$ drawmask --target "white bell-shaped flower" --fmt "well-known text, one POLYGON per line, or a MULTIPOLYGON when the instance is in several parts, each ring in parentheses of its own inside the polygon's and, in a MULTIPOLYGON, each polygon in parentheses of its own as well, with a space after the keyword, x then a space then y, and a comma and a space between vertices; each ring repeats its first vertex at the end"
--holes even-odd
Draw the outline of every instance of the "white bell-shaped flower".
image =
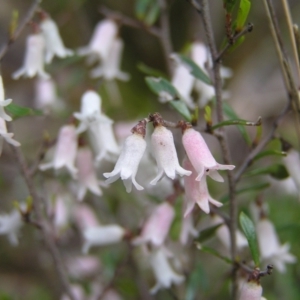
POLYGON ((26 44, 26 50, 23 65, 19 70, 15 71, 12 75, 13 79, 17 79, 22 76, 27 77, 32 77, 36 75, 44 79, 50 78, 50 75, 44 71, 44 57, 45 43, 44 36, 40 33, 35 33, 28 36, 26 44))
POLYGON ((154 287, 150 290, 150 293, 153 294, 157 293, 158 290, 171 288, 172 283, 173 284, 178 285, 184 281, 184 277, 183 276, 176 273, 175 272, 172 268, 168 260, 167 254, 165 250, 163 248, 159 248, 159 249, 154 250, 150 258, 150 263, 154 273, 156 279, 156 283, 154 287))
POLYGON ((4 108, 5 106, 9 105, 12 101, 12 99, 5 99, 5 96, 3 82, 1 74, 0 77, 0 118, 4 119, 6 121, 11 121, 12 119, 9 115, 5 113, 4 108))
POLYGON ((102 193, 97 178, 95 168, 94 170, 93 158, 91 150, 87 148, 80 148, 77 153, 76 161, 76 165, 78 169, 78 191, 77 198, 82 201, 87 191, 88 190, 94 194, 101 197, 102 193))
POLYGON ((123 238, 126 232, 125 229, 118 225, 113 224, 115 225, 109 225, 94 227, 90 227, 86 228, 83 232, 84 244, 82 250, 83 253, 88 253, 90 247, 95 246, 102 246, 114 244, 120 242, 123 238))
POLYGON ((174 209, 169 203, 165 202, 157 206, 154 210, 150 216, 146 221, 144 225, 141 233, 138 237, 133 240, 133 245, 140 245, 146 243, 150 243, 155 246, 162 246, 169 232, 170 227, 175 216, 174 209))
POLYGON ((250 280, 244 283, 241 289, 240 294, 238 299, 241 300, 261 300, 262 298, 262 287, 259 282, 250 280))
POLYGON ((68 170, 72 177, 75 178, 78 171, 75 166, 75 161, 77 150, 77 137, 75 127, 72 125, 66 125, 61 128, 58 135, 57 142, 55 150, 53 159, 51 162, 39 165, 39 169, 43 171, 53 168, 56 170, 60 169, 64 167, 68 170))
MULTIPOLYGON (((107 178, 106 183, 110 183, 114 182, 119 178, 121 178, 126 188, 126 191, 129 192, 132 190, 132 182, 137 190, 143 190, 144 188, 136 182, 135 176, 137 172, 138 166, 144 153, 146 149, 146 142, 144 138, 145 132, 141 133, 134 130, 132 135, 126 138, 120 155, 113 171, 109 173, 102 174, 107 178)), ((140 122, 143 123, 143 121, 140 122)))
POLYGON ((8 133, 7 130, 6 123, 4 119, 0 118, 0 155, 1 155, 3 148, 3 147, 4 140, 8 143, 16 147, 20 146, 21 144, 17 141, 12 138, 14 135, 14 133, 8 133))
POLYGON ((10 244, 14 246, 18 245, 18 237, 19 231, 23 224, 21 215, 19 211, 15 209, 11 213, 7 214, 1 214, 0 217, 0 235, 6 235, 9 240, 10 244))
POLYGON ((191 171, 185 170, 179 165, 178 158, 175 146, 172 132, 165 127, 158 124, 155 128, 152 134, 151 139, 153 153, 157 163, 158 169, 158 173, 156 177, 149 184, 155 185, 165 175, 173 180, 177 174, 181 176, 189 176, 191 173, 191 171))
POLYGON ((289 253, 290 246, 287 243, 283 245, 280 244, 276 231, 273 224, 266 218, 261 218, 256 225, 256 229, 258 241, 261 257, 264 260, 268 261, 268 263, 272 263, 279 272, 284 273, 286 269, 285 263, 295 263, 297 259, 295 256, 289 253))
POLYGON ((283 160, 288 171, 296 186, 298 190, 298 194, 300 194, 300 178, 299 174, 300 164, 300 152, 294 149, 290 149, 287 154, 287 156, 283 158, 283 160))
POLYGON ((182 142, 188 157, 192 165, 198 174, 196 180, 200 181, 202 177, 205 174, 209 176, 216 181, 223 182, 224 180, 217 171, 220 170, 231 170, 236 167, 233 165, 225 165, 217 163, 210 151, 205 141, 200 133, 192 128, 189 124, 183 130, 182 142))
POLYGON ((91 71, 91 76, 92 78, 96 78, 101 77, 106 80, 111 80, 118 79, 122 81, 128 81, 130 77, 129 74, 124 72, 120 70, 120 68, 122 53, 124 45, 123 41, 119 38, 113 40, 109 53, 103 62, 97 67, 91 71))
POLYGON ((65 47, 62 40, 57 26, 55 22, 49 17, 45 15, 40 25, 41 30, 45 39, 45 61, 48 65, 52 60, 55 55, 61 58, 62 58, 73 55, 73 51, 69 49, 65 48, 65 47))
POLYGON ((109 54, 111 50, 111 46, 117 35, 118 30, 118 26, 113 20, 109 19, 105 19, 97 24, 93 34, 90 42, 88 46, 80 48, 78 51, 78 54, 83 56, 88 55, 95 56, 102 61, 106 59, 109 54))

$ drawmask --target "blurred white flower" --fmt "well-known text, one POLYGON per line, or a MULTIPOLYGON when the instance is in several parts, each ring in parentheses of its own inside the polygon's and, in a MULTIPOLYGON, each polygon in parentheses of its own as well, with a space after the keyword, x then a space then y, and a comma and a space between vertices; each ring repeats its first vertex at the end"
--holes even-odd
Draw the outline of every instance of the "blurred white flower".
MULTIPOLYGON (((71 287, 71 293, 73 296, 74 300, 85 300, 85 293, 83 289, 80 285, 74 284, 72 284, 71 287)), ((60 300, 71 300, 69 296, 65 294, 63 294, 60 300)))
POLYGON ((88 205, 84 204, 77 204, 74 208, 72 213, 74 221, 79 229, 83 231, 88 228, 92 227, 96 227, 100 225, 100 224, 94 211, 88 205))
POLYGON ((53 159, 51 162, 42 164, 38 168, 43 171, 53 168, 56 170, 60 169, 64 167, 67 169, 72 177, 75 178, 78 171, 74 165, 77 151, 77 137, 75 127, 72 125, 64 125, 60 130, 58 136, 53 159))
POLYGON ((295 263, 297 259, 295 256, 289 253, 290 246, 286 243, 287 244, 281 245, 280 243, 273 224, 267 219, 263 218, 263 219, 259 220, 256 225, 256 229, 261 258, 269 263, 271 263, 276 267, 274 268, 283 274, 286 270, 285 263, 295 263))
POLYGON ((178 158, 175 146, 172 132, 165 127, 158 124, 155 128, 151 136, 152 150, 157 163, 158 169, 158 173, 156 177, 149 184, 155 185, 165 175, 173 180, 177 174, 181 176, 189 176, 191 173, 191 171, 185 170, 179 165, 178 158))
POLYGON ((122 179, 128 193, 132 191, 132 182, 137 190, 143 190, 144 188, 136 182, 135 176, 137 172, 138 166, 145 151, 146 147, 146 142, 143 135, 135 132, 126 139, 117 162, 113 171, 109 173, 102 174, 107 178, 106 183, 110 184, 120 178, 122 179))
POLYGON ((118 26, 113 20, 109 19, 105 19, 97 24, 89 44, 88 46, 80 48, 78 51, 78 54, 83 56, 88 55, 96 57, 102 61, 104 61, 108 56, 111 50, 111 46, 117 35, 118 30, 118 26))
POLYGON ((50 75, 44 71, 44 59, 45 41, 43 35, 39 33, 28 35, 26 45, 26 50, 23 65, 19 70, 15 71, 12 75, 13 79, 17 79, 21 76, 28 77, 32 77, 36 75, 44 79, 49 79, 50 75))
POLYGON ((191 236, 194 238, 198 236, 198 230, 194 227, 193 223, 193 219, 192 214, 189 214, 189 215, 183 218, 181 228, 179 240, 182 245, 186 245, 188 241, 189 236, 191 236))
POLYGON ((0 217, 0 235, 6 235, 9 240, 10 244, 14 246, 17 246, 19 242, 18 237, 19 231, 23 224, 20 212, 16 209, 11 212, 12 213, 6 214, 1 214, 0 217))
POLYGON ((84 255, 86 256, 67 257, 66 260, 66 265, 68 272, 68 274, 72 277, 76 279, 80 279, 81 280, 97 274, 100 270, 100 263, 99 258, 89 255, 84 255))
POLYGON ((292 148, 288 151, 287 156, 283 158, 283 160, 288 171, 296 186, 298 190, 298 194, 300 194, 300 178, 299 174, 300 164, 300 153, 296 150, 292 148))
POLYGON ((129 74, 124 72, 120 70, 120 68, 122 53, 124 45, 123 41, 119 38, 113 40, 111 45, 110 50, 107 56, 102 62, 101 64, 91 71, 91 77, 94 78, 102 77, 106 80, 111 80, 118 79, 122 81, 128 81, 130 77, 129 74))
POLYGON ((153 294, 157 293, 158 290, 171 288, 172 283, 173 284, 178 285, 184 281, 184 277, 174 272, 168 260, 166 251, 162 248, 160 248, 152 251, 150 258, 150 263, 154 273, 156 279, 156 283, 154 287, 150 290, 150 293, 153 294))
POLYGON ((84 244, 82 250, 84 254, 88 253, 90 247, 95 246, 102 246, 114 244, 120 242, 123 238, 126 232, 125 229, 118 225, 114 224, 115 225, 106 225, 95 227, 90 227, 86 228, 83 232, 84 244))
POLYGON ((90 149, 86 148, 79 148, 76 159, 76 164, 78 171, 78 192, 77 197, 79 200, 83 200, 83 199, 86 194, 87 190, 98 196, 102 196, 102 192, 99 186, 99 181, 98 183, 96 172, 94 168, 93 159, 92 153, 90 149))
POLYGON ((58 27, 54 21, 44 13, 42 22, 40 23, 40 27, 42 32, 45 39, 45 61, 48 65, 52 60, 55 55, 61 58, 62 58, 73 55, 73 51, 69 49, 65 48, 65 47, 59 33, 58 27))
POLYGON ((13 119, 10 116, 5 113, 4 108, 5 106, 9 105, 12 101, 12 99, 5 99, 5 96, 3 82, 1 74, 0 77, 0 118, 4 119, 6 121, 10 121, 13 119))
POLYGON ((253 281, 249 280, 251 281, 246 281, 243 285, 241 289, 240 294, 238 299, 241 300, 261 300, 262 298, 262 287, 259 282, 253 281))
POLYGON ((20 143, 12 138, 15 135, 12 133, 8 133, 7 130, 6 123, 4 119, 0 118, 0 155, 1 155, 3 148, 4 139, 7 143, 8 143, 16 147, 21 145, 20 143))
POLYGON ((175 216, 174 209, 169 203, 165 202, 157 206, 146 221, 143 227, 142 231, 140 235, 134 239, 132 243, 135 245, 140 245, 146 243, 150 243, 155 246, 162 246, 169 232, 170 227, 175 216))

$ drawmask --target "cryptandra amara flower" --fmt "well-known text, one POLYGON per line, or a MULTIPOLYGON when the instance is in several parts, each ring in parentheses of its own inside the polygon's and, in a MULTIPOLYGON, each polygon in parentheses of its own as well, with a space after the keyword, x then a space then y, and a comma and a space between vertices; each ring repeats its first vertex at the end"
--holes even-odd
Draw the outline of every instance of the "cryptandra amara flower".
POLYGON ((45 41, 42 33, 38 32, 27 36, 26 49, 23 65, 19 70, 15 71, 12 75, 13 79, 17 79, 21 76, 28 77, 32 77, 36 75, 36 74, 42 78, 46 79, 50 78, 50 75, 44 71, 44 57, 45 41))
POLYGON ((9 240, 10 244, 14 246, 18 245, 18 234, 20 229, 23 224, 21 215, 19 211, 15 209, 15 210, 8 214, 4 214, 0 215, 0 235, 6 235, 9 240))
POLYGON ((21 145, 20 143, 12 138, 15 135, 12 133, 8 133, 7 130, 6 123, 4 119, 0 118, 0 155, 1 155, 3 148, 3 144, 4 140, 8 143, 16 147, 21 145))
POLYGON ((91 77, 94 78, 102 77, 106 80, 111 80, 118 79, 122 81, 128 81, 129 79, 129 74, 124 72, 120 70, 120 66, 122 54, 123 49, 124 45, 123 41, 119 38, 113 40, 110 49, 109 53, 106 58, 102 62, 100 65, 91 71, 91 77))
POLYGON ((58 28, 56 24, 45 12, 41 12, 42 22, 40 23, 40 27, 43 35, 45 39, 45 61, 48 65, 52 60, 54 56, 55 55, 61 58, 62 58, 73 55, 73 51, 69 49, 65 48, 65 47, 60 36, 58 28))
POLYGON ((154 246, 162 246, 168 234, 171 225, 175 215, 173 207, 167 202, 161 204, 156 207, 150 216, 145 223, 142 230, 140 236, 134 239, 133 242, 134 245, 140 245, 146 243, 150 243, 154 246))
POLYGON ((78 169, 78 191, 77 198, 82 201, 87 191, 88 190, 92 192, 94 194, 101 197, 102 193, 97 178, 95 168, 94 170, 93 158, 91 150, 87 148, 80 148, 77 153, 76 161, 76 165, 78 169))
POLYGON ((125 229, 118 225, 106 225, 102 226, 94 227, 89 227, 84 230, 83 232, 84 244, 82 250, 84 254, 88 253, 90 247, 95 246, 103 246, 113 244, 120 242, 123 238, 126 232, 125 229))
POLYGON ((218 207, 224 205, 220 202, 219 202, 211 197, 208 190, 206 180, 206 173, 201 177, 200 182, 196 180, 198 175, 188 158, 185 158, 183 164, 185 168, 192 171, 192 174, 188 177, 184 177, 185 197, 186 203, 186 207, 185 211, 184 216, 185 217, 189 215, 193 209, 196 203, 206 213, 210 212, 209 202, 218 207))
POLYGON ((5 96, 3 82, 1 74, 0 77, 0 118, 4 119, 6 121, 10 121, 13 119, 10 116, 5 113, 4 108, 5 106, 9 105, 12 101, 12 99, 4 99, 5 96))
POLYGON ((300 155, 298 151, 292 148, 287 152, 287 156, 283 158, 283 160, 288 171, 296 186, 298 190, 298 194, 300 194, 300 178, 299 174, 300 164, 300 155))
POLYGON ((111 50, 111 46, 117 35, 118 30, 118 26, 113 20, 109 19, 105 19, 97 24, 90 42, 89 45, 78 50, 78 54, 83 56, 87 55, 91 55, 95 57, 95 56, 102 61, 106 59, 109 54, 111 50))
POLYGON ((231 170, 236 167, 233 165, 225 165, 217 163, 210 151, 205 141, 202 136, 198 131, 194 130, 190 124, 184 123, 182 126, 183 133, 182 140, 184 148, 191 163, 198 174, 196 178, 197 181, 200 181, 203 175, 205 174, 209 176, 216 181, 222 182, 224 181, 217 171, 218 170, 231 170))
POLYGON ((166 289, 170 288, 173 283, 176 285, 180 284, 184 281, 184 277, 174 272, 168 260, 166 250, 162 248, 157 248, 159 249, 154 249, 152 255, 151 253, 150 262, 156 279, 156 283, 155 285, 150 291, 151 294, 155 294, 158 290, 162 289, 166 289))
POLYGON ((241 289, 239 297, 239 300, 261 300, 262 298, 262 287, 259 282, 255 281, 249 281, 245 282, 241 289))
POLYGON ((146 127, 147 120, 145 119, 138 123, 132 130, 132 135, 126 138, 122 148, 121 153, 118 159, 113 171, 109 173, 102 174, 107 178, 106 183, 111 183, 115 181, 119 178, 121 178, 126 188, 126 191, 129 192, 132 190, 132 182, 139 191, 145 189, 137 183, 135 178, 140 161, 145 151, 146 147, 146 142, 144 138, 145 137, 146 127))
POLYGON ((296 262, 296 257, 289 253, 290 246, 287 244, 281 245, 280 243, 273 224, 266 218, 263 218, 257 222, 256 227, 258 241, 261 257, 262 259, 272 263, 279 272, 284 273, 286 269, 285 263, 292 263, 296 262))
POLYGON ((179 164, 176 149, 174 143, 172 132, 163 126, 163 120, 158 114, 154 114, 153 116, 155 120, 153 120, 153 124, 155 128, 151 136, 152 150, 158 166, 158 173, 156 177, 149 184, 155 185, 165 175, 174 180, 176 173, 182 176, 189 176, 192 172, 182 168, 179 164))
POLYGON ((194 238, 196 238, 198 235, 198 230, 194 227, 193 223, 193 219, 192 214, 189 214, 189 215, 183 218, 181 228, 179 240, 182 245, 186 245, 188 241, 190 235, 194 238))
POLYGON ((48 169, 53 168, 56 170, 60 169, 64 167, 68 170, 72 177, 75 178, 78 171, 74 165, 77 151, 77 137, 74 125, 66 125, 61 128, 58 135, 57 142, 52 162, 41 164, 39 167, 40 170, 44 171, 48 169))

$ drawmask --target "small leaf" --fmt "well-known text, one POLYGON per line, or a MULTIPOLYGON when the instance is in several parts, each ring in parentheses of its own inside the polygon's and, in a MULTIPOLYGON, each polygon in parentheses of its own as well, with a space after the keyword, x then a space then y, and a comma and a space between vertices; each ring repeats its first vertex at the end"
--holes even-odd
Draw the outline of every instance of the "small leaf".
POLYGON ((212 226, 203 230, 199 233, 199 237, 194 240, 201 243, 202 243, 207 240, 213 237, 216 231, 222 224, 219 224, 212 226))
POLYGON ((251 2, 248 0, 241 0, 240 3, 236 20, 236 26, 235 30, 236 32, 240 32, 243 28, 246 21, 249 13, 250 11, 251 6, 251 2))
POLYGON ((148 66, 145 64, 141 62, 137 64, 137 68, 143 73, 147 75, 153 76, 156 77, 167 78, 166 74, 165 74, 161 71, 148 66))
POLYGON ((257 154, 253 159, 253 161, 255 161, 267 156, 279 156, 283 157, 287 156, 287 153, 283 151, 275 150, 266 150, 264 151, 263 151, 257 154))
POLYGON ((170 103, 170 105, 180 113, 187 121, 191 121, 191 115, 185 103, 181 98, 178 92, 174 86, 167 80, 163 78, 147 77, 145 79, 147 84, 152 91, 160 97, 164 99, 164 101, 170 103))
POLYGON ((235 4, 236 6, 237 0, 223 0, 223 4, 225 9, 228 13, 230 13, 233 11, 235 4))
POLYGON ((18 26, 19 18, 19 14, 18 10, 13 10, 12 15, 11 21, 10 22, 9 33, 9 37, 12 38, 13 38, 15 32, 18 26))
POLYGON ((160 7, 157 1, 153 1, 155 2, 151 3, 150 8, 149 8, 147 13, 144 19, 144 22, 149 26, 153 25, 157 20, 159 16, 160 12, 160 7))
POLYGON ((219 123, 213 126, 212 127, 213 131, 214 130, 220 127, 232 125, 236 125, 253 126, 260 126, 260 124, 258 125, 253 125, 253 123, 245 120, 239 119, 236 119, 232 120, 227 120, 219 123))
POLYGON ((137 18, 141 20, 143 20, 146 14, 148 8, 152 0, 137 0, 135 6, 135 13, 137 18))
POLYGON ((258 168, 250 171, 245 174, 245 176, 250 176, 265 175, 269 175, 277 179, 281 180, 286 178, 289 177, 289 174, 284 165, 280 164, 275 164, 265 167, 258 168))
POLYGON ((204 111, 205 111, 204 118, 207 124, 212 124, 211 110, 210 106, 206 105, 208 106, 205 106, 204 111))
MULTIPOLYGON (((236 113, 235 112, 228 103, 224 102, 223 103, 223 110, 226 116, 230 118, 231 119, 239 119, 236 113)), ((237 127, 243 137, 248 145, 252 145, 250 144, 252 143, 249 135, 244 126, 240 125, 237 125, 237 127)))
POLYGON ((173 54, 173 58, 178 61, 185 65, 193 76, 205 83, 211 85, 211 81, 207 74, 192 60, 184 55, 177 54, 173 54))
POLYGON ((6 111, 10 114, 13 119, 15 119, 26 116, 38 116, 43 115, 43 112, 39 110, 26 107, 23 107, 12 103, 5 107, 6 111))
POLYGON ((254 225, 252 221, 245 213, 241 212, 239 217, 239 221, 248 243, 255 266, 258 267, 259 265, 260 258, 259 257, 259 253, 257 239, 256 233, 254 225))
POLYGON ((214 249, 206 246, 201 245, 201 244, 196 242, 195 244, 196 244, 197 249, 201 250, 201 251, 209 253, 221 259, 227 263, 232 264, 232 260, 227 257, 226 257, 222 255, 214 249))

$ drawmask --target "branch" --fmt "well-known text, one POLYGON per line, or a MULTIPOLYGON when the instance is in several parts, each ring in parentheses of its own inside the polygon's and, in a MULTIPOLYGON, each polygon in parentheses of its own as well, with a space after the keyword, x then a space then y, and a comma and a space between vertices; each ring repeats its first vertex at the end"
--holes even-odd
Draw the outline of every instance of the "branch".
MULTIPOLYGON (((72 294, 71 289, 66 270, 64 265, 63 260, 55 243, 51 230, 50 225, 44 217, 43 210, 40 198, 36 190, 31 176, 28 168, 23 154, 20 147, 11 146, 12 151, 15 157, 17 163, 23 176, 28 189, 29 193, 33 200, 33 210, 36 216, 36 220, 37 224, 39 224, 43 239, 54 261, 54 265, 63 288, 66 293, 72 300, 76 300, 72 294)), ((13 132, 11 123, 8 123, 7 126, 10 132, 13 132)))
POLYGON ((9 36, 8 41, 2 47, 0 51, 0 62, 4 56, 7 52, 11 44, 13 44, 22 32, 25 27, 33 17, 39 6, 42 1, 43 0, 35 0, 32 4, 23 20, 19 26, 11 36, 9 36))

